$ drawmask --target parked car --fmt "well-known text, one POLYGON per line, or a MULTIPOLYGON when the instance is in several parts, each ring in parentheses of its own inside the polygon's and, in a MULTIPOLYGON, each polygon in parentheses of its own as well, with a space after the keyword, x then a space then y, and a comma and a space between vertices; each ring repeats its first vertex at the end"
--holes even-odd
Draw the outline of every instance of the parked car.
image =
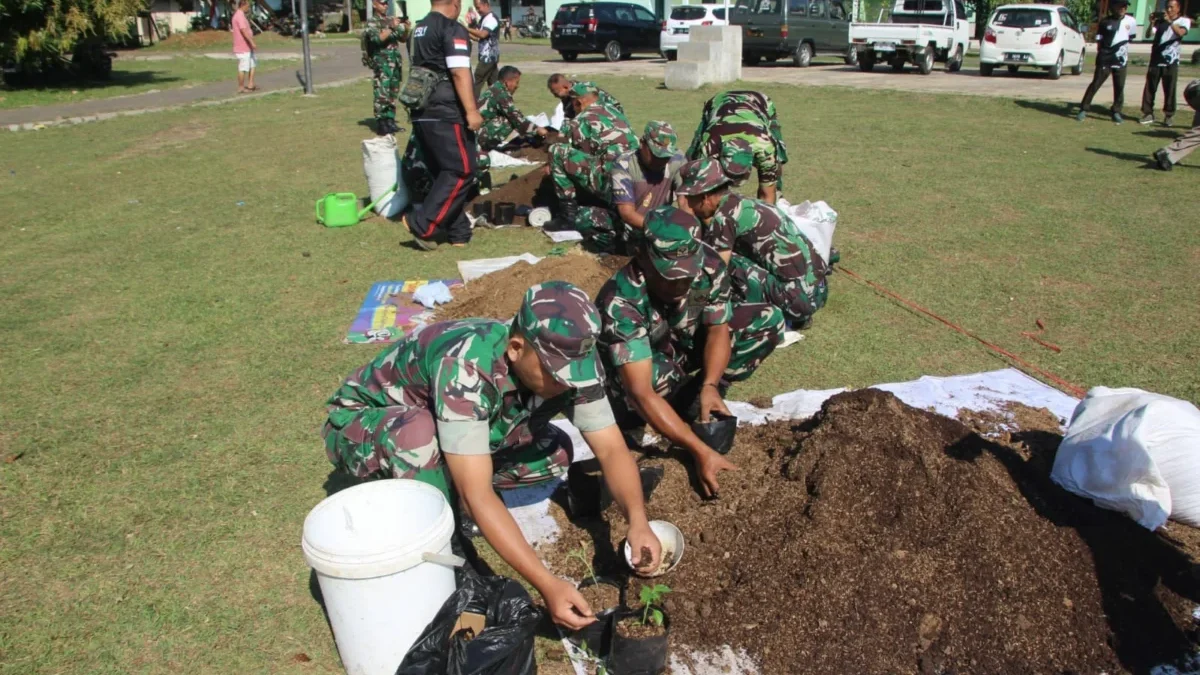
POLYGON ((1021 67, 1043 68, 1050 79, 1059 79, 1065 64, 1069 64, 1071 74, 1080 75, 1084 69, 1086 46, 1086 23, 1074 16, 1066 7, 1050 4, 1025 4, 1021 5, 1005 5, 997 8, 990 18, 980 50, 980 74, 990 76, 997 66, 1007 66, 1009 73, 1017 73, 1021 67))
POLYGON ((856 53, 850 48, 848 33, 851 16, 842 0, 738 0, 729 22, 743 27, 743 62, 752 66, 764 60, 773 61, 789 57, 796 66, 807 67, 817 53, 836 54, 843 57, 848 64, 855 63, 856 53))
POLYGON ((886 23, 855 22, 849 27, 850 39, 858 51, 858 64, 864 72, 870 72, 878 61, 888 62, 896 73, 903 71, 907 63, 914 63, 922 74, 930 74, 935 62, 944 62, 948 72, 957 72, 961 68, 970 37, 970 28, 963 0, 896 0, 886 23))
POLYGON ((660 53, 660 23, 650 11, 639 5, 622 2, 596 2, 592 3, 571 3, 561 5, 551 25, 551 45, 565 61, 574 61, 580 53, 602 53, 609 62, 630 58, 634 53, 660 53))
POLYGON ((668 19, 662 22, 660 42, 660 49, 664 57, 670 60, 675 60, 677 56, 678 44, 688 40, 691 28, 696 26, 727 25, 724 5, 706 4, 698 5, 677 5, 672 8, 668 19))

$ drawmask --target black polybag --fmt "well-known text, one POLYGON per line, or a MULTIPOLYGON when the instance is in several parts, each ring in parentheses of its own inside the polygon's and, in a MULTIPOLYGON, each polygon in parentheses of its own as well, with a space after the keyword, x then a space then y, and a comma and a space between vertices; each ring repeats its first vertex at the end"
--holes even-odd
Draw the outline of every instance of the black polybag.
POLYGON ((463 584, 447 599, 434 618, 410 649, 397 670, 395 675, 536 675, 534 648, 536 627, 540 619, 540 613, 523 587, 511 579, 498 576, 487 577, 469 576, 463 580, 463 584), (451 637, 451 632, 463 611, 486 615, 484 630, 469 641, 460 635, 451 637))

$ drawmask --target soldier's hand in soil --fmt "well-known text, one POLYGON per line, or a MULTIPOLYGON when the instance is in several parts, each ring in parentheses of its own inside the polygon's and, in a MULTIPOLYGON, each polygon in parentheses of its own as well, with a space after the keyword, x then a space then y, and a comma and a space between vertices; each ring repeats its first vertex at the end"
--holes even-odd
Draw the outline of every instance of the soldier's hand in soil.
POLYGON ((467 127, 472 131, 477 131, 482 125, 483 121, 481 115, 477 112, 468 112, 466 116, 467 127))
POLYGON ((734 471, 738 468, 714 450, 709 449, 709 451, 696 460, 696 467, 697 475, 704 497, 708 498, 717 497, 719 492, 718 475, 721 471, 734 471))
POLYGON ((553 585, 542 592, 543 598, 551 618, 555 623, 571 630, 578 630, 596 621, 593 611, 574 585, 560 579, 556 579, 553 585))
POLYGON ((700 398, 699 419, 700 422, 706 422, 710 421, 712 412, 718 412, 726 416, 732 416, 721 396, 717 387, 706 385, 701 388, 700 398))
POLYGON ((635 557, 635 566, 638 571, 647 573, 654 572, 660 564, 662 555, 660 542, 647 523, 643 522, 636 525, 631 525, 627 533, 627 539, 632 551, 636 552, 635 557))

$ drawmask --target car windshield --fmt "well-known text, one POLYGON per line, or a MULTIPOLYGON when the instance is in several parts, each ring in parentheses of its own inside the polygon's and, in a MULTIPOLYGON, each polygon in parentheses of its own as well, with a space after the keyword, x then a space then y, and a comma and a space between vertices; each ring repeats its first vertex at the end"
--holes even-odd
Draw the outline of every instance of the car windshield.
POLYGON ((676 6, 671 11, 670 18, 674 20, 691 21, 703 19, 706 15, 706 9, 699 6, 688 6, 676 6))
POLYGON ((998 11, 992 21, 993 25, 1016 28, 1032 28, 1052 25, 1051 12, 1047 10, 1033 9, 1009 9, 998 11))

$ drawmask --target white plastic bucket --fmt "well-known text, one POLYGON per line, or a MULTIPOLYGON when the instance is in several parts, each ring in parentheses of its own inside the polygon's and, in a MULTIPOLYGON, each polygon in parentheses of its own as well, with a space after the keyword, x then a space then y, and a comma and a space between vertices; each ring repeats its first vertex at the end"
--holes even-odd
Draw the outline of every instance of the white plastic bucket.
POLYGON ((455 589, 454 568, 422 560, 423 553, 449 555, 454 522, 449 504, 436 488, 414 480, 385 479, 354 486, 328 497, 311 510, 304 523, 302 547, 306 561, 315 570, 341 659, 348 675, 393 675, 411 646, 455 589))

